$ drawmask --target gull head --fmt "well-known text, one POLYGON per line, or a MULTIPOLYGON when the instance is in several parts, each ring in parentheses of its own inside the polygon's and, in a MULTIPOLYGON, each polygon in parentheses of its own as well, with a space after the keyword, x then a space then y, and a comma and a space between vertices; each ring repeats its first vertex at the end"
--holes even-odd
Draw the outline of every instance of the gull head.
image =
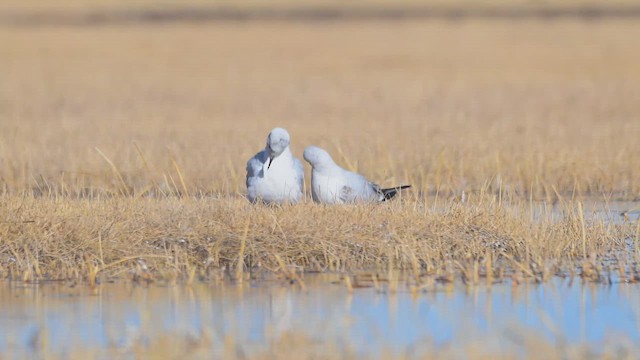
POLYGON ((304 151, 303 156, 306 161, 314 168, 321 168, 325 167, 334 163, 331 157, 328 152, 323 149, 316 146, 308 146, 304 151))
POLYGON ((267 138, 266 147, 268 154, 269 159, 267 168, 270 168, 271 162, 278 156, 283 153, 290 143, 290 135, 285 129, 281 128, 274 128, 269 134, 267 138))

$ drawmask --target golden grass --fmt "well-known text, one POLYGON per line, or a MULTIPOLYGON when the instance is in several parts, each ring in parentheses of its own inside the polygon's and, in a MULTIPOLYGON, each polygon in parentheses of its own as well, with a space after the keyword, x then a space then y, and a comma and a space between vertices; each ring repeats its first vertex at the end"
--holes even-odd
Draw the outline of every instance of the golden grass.
POLYGON ((409 182, 418 194, 459 194, 489 186, 493 192, 508 191, 522 198, 557 200, 557 194, 635 199, 640 198, 640 136, 639 69, 640 52, 628 38, 640 35, 640 26, 632 22, 478 22, 338 23, 319 24, 267 23, 84 28, 0 29, 0 40, 3 44, 0 66, 7 71, 0 86, 0 186, 7 194, 17 194, 25 190, 73 196, 102 193, 143 195, 151 191, 172 194, 184 192, 178 169, 189 193, 237 194, 244 192, 244 162, 262 147, 265 136, 273 126, 289 128, 296 156, 310 143, 326 147, 339 162, 359 170, 384 185, 409 182))
POLYGON ((42 279, 87 279, 91 285, 98 279, 108 277, 127 277, 136 280, 191 281, 195 278, 205 280, 260 278, 264 272, 290 274, 289 265, 307 271, 352 271, 369 268, 390 283, 395 277, 385 270, 390 267, 402 269, 414 275, 411 285, 419 287, 452 280, 460 275, 465 282, 476 285, 481 277, 495 278, 499 281, 511 277, 518 283, 525 277, 533 281, 542 282, 554 275, 571 276, 582 274, 586 279, 605 282, 610 275, 622 274, 630 281, 640 280, 631 245, 636 231, 635 224, 614 225, 599 219, 584 225, 581 215, 568 209, 563 220, 552 220, 549 214, 539 221, 531 222, 524 210, 521 214, 486 198, 469 199, 466 204, 452 203, 434 211, 431 204, 414 199, 398 201, 378 206, 327 207, 310 203, 281 207, 252 206, 246 200, 233 198, 165 199, 132 198, 90 199, 12 197, 6 199, 0 217, 7 220, 0 225, 0 272, 9 278, 31 281, 42 279))
MULTIPOLYGON (((309 270, 346 270, 396 267, 443 279, 454 273, 473 283, 483 274, 488 254, 492 266, 508 268, 514 280, 574 273, 576 264, 597 278, 604 273, 603 256, 627 252, 627 241, 636 237, 635 225, 592 221, 580 215, 578 202, 588 198, 637 200, 640 196, 640 66, 640 50, 631 39, 640 37, 640 25, 632 21, 474 21, 458 22, 329 22, 325 23, 267 22, 84 27, 0 27, 0 68, 4 69, 0 90, 0 267, 1 274, 29 281, 48 278, 87 278, 91 284, 104 276, 131 274, 135 279, 187 279, 212 277, 224 268, 239 276, 250 276, 260 269, 283 271, 280 261, 309 270), (262 147, 269 129, 281 125, 290 131, 296 156, 310 143, 328 148, 338 162, 384 185, 413 184, 403 199, 376 207, 324 207, 307 203, 289 207, 253 207, 244 200, 244 162, 262 147), (555 203, 569 216, 553 221, 551 210, 543 211, 542 220, 534 220, 532 199, 555 203), (241 252, 242 235, 248 223, 246 243, 241 252)), ((627 278, 634 279, 633 254, 620 261, 627 278)))

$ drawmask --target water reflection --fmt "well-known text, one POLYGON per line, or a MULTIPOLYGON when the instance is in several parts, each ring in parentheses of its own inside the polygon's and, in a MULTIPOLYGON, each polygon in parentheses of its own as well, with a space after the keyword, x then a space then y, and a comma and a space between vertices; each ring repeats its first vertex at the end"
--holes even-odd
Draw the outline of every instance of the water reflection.
POLYGON ((0 283, 0 353, 12 349, 29 349, 33 347, 34 337, 46 335, 48 351, 61 352, 80 347, 128 347, 130 342, 170 334, 197 334, 204 329, 212 335, 213 347, 231 338, 247 352, 262 350, 285 332, 303 333, 312 338, 339 344, 347 341, 354 349, 375 353, 376 348, 403 352, 427 343, 442 347, 446 344, 482 341, 487 345, 518 341, 517 331, 532 330, 555 342, 587 342, 595 344, 622 337, 635 342, 640 340, 640 290, 638 285, 624 283, 608 286, 573 283, 572 287, 559 278, 544 285, 473 287, 455 285, 453 291, 438 290, 412 296, 410 292, 381 293, 371 288, 356 289, 350 295, 345 286, 331 283, 331 275, 306 276, 308 290, 304 291, 272 281, 241 286, 202 284, 190 286, 141 286, 128 283, 104 284, 94 291, 83 286, 71 287, 61 283, 22 286, 0 283))

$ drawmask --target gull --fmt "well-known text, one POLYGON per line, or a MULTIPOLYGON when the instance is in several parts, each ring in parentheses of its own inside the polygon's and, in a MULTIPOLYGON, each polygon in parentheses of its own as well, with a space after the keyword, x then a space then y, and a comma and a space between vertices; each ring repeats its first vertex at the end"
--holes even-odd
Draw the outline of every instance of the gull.
POLYGON ((293 156, 289 147, 290 141, 290 134, 284 128, 274 128, 268 135, 265 149, 259 152, 246 163, 246 183, 249 200, 253 203, 261 201, 265 203, 296 203, 300 201, 303 195, 304 169, 302 163, 293 156))
POLYGON ((388 200, 392 198, 401 190, 410 187, 410 185, 406 185, 383 189, 378 185, 369 181, 363 176, 359 174, 345 170, 336 164, 327 151, 315 146, 309 146, 304 151, 303 157, 312 167, 311 187, 313 200, 320 203, 335 204, 362 202, 379 202, 388 200))

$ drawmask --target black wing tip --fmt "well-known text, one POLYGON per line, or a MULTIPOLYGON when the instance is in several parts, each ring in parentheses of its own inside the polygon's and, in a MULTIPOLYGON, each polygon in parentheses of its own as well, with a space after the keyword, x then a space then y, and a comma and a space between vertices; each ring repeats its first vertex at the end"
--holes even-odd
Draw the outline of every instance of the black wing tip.
POLYGON ((402 190, 406 189, 411 187, 411 185, 403 185, 399 186, 385 189, 381 189, 381 191, 384 197, 382 201, 390 200, 391 199, 402 190))

